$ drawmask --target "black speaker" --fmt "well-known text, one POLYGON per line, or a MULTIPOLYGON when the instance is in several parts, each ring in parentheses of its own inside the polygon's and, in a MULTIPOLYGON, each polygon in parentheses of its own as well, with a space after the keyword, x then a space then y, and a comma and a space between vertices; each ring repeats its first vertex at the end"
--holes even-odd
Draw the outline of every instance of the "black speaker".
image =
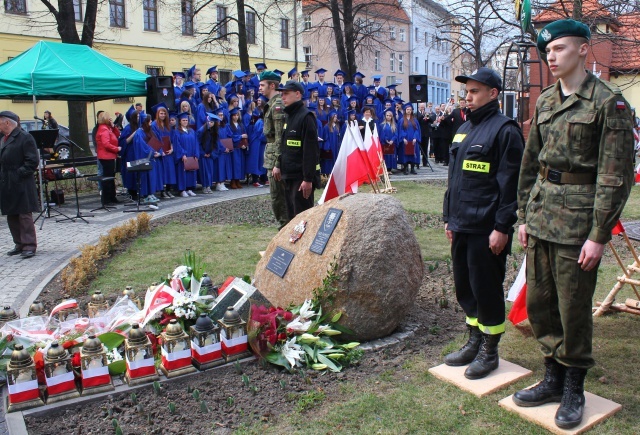
POLYGON ((169 112, 175 112, 175 100, 173 84, 173 78, 170 76, 151 76, 146 79, 147 94, 146 107, 146 111, 149 115, 153 106, 162 102, 167 106, 169 112))
POLYGON ((428 101, 428 75, 409 75, 409 99, 411 103, 419 103, 428 101))

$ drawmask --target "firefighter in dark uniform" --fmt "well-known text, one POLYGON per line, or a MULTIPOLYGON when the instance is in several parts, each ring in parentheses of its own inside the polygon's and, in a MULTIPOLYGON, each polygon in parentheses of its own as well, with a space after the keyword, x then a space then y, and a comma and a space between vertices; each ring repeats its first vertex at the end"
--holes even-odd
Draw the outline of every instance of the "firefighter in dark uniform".
POLYGON ((522 133, 515 122, 500 113, 498 98, 502 85, 500 75, 488 68, 481 68, 469 76, 457 76, 455 80, 466 84, 466 100, 470 111, 465 122, 456 133, 450 151, 448 186, 444 199, 443 213, 446 234, 452 245, 452 261, 457 300, 465 312, 469 336, 468 342, 458 351, 445 356, 445 364, 452 366, 469 365, 464 374, 468 379, 481 379, 498 367, 498 344, 505 329, 505 307, 503 285, 506 268, 506 257, 510 251, 517 208, 517 182, 524 145, 522 133))

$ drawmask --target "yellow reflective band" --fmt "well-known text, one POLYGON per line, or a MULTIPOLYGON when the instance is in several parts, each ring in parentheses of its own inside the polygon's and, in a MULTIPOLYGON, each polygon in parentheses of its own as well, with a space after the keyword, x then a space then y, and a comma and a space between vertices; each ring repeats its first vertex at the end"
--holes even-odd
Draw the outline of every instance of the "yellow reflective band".
POLYGON ((299 140, 287 140, 286 143, 287 146, 294 147, 301 147, 301 141, 299 140))
POLYGON ((501 334, 505 332, 505 323, 503 322, 503 323, 498 325, 492 326, 487 326, 480 324, 482 323, 477 323, 478 328, 479 328, 482 333, 490 335, 494 335, 501 334))
POLYGON ((317 164, 316 166, 316 170, 320 170, 320 164, 317 164))
POLYGON ((489 173, 490 165, 490 163, 485 162, 481 162, 469 160, 465 160, 464 159, 462 168, 463 170, 472 171, 476 172, 489 173))
POLYGON ((471 326, 478 326, 478 322, 477 318, 466 317, 466 324, 470 325, 471 326))
POLYGON ((463 141, 467 134, 459 133, 457 134, 455 134, 454 139, 453 137, 452 143, 456 143, 461 142, 463 141))

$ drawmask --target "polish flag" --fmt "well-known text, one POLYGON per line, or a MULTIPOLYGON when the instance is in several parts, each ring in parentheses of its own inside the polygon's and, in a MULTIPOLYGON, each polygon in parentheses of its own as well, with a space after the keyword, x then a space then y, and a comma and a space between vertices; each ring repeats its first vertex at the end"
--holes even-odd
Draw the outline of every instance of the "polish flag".
POLYGON ((526 255, 523 259, 522 265, 516 278, 508 293, 507 301, 513 302, 508 318, 515 326, 528 318, 526 303, 527 284, 526 283, 526 255))
POLYGON ((357 125, 348 125, 332 172, 322 195, 318 202, 320 204, 346 193, 357 193, 358 186, 368 179, 369 172, 367 155, 361 151, 365 149, 359 129, 357 125))
POLYGON ((51 318, 56 314, 62 310, 67 309, 71 309, 78 308, 78 304, 76 300, 74 299, 68 299, 59 304, 52 309, 49 318, 51 318))
POLYGON ((175 297, 176 297, 180 294, 165 284, 160 284, 154 289, 150 291, 148 290, 145 297, 145 303, 142 311, 144 318, 140 326, 144 326, 161 310, 171 305, 175 297))
POLYGON ((622 233, 626 232, 626 231, 622 224, 620 220, 618 220, 618 221, 612 230, 612 235, 618 235, 622 233))
POLYGON ((369 177, 373 180, 375 180, 380 176, 382 154, 382 150, 376 124, 372 133, 369 127, 365 127, 365 135, 363 144, 364 148, 365 158, 368 164, 369 177))

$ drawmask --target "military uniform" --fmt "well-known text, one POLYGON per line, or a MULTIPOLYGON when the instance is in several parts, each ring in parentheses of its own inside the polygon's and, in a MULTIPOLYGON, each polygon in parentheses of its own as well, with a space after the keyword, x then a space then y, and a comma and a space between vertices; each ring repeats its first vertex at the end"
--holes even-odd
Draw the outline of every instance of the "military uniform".
POLYGON ((276 181, 272 174, 272 169, 275 167, 279 168, 280 142, 283 132, 285 119, 284 106, 280 95, 276 93, 268 102, 265 107, 263 132, 267 140, 264 157, 264 162, 263 167, 267 170, 267 174, 270 185, 270 191, 272 206, 276 220, 283 226, 289 222, 284 192, 284 186, 282 181, 276 181))
POLYGON ((542 345, 545 357, 552 358, 565 366, 587 369, 595 365, 591 354, 592 330, 592 300, 597 278, 597 268, 587 272, 582 270, 577 262, 583 245, 587 239, 602 244, 607 243, 628 197, 633 181, 633 142, 631 110, 618 88, 589 73, 578 90, 562 102, 560 82, 544 90, 537 103, 522 162, 518 191, 518 215, 529 236, 527 251, 527 307, 529 317, 535 336, 542 345))

